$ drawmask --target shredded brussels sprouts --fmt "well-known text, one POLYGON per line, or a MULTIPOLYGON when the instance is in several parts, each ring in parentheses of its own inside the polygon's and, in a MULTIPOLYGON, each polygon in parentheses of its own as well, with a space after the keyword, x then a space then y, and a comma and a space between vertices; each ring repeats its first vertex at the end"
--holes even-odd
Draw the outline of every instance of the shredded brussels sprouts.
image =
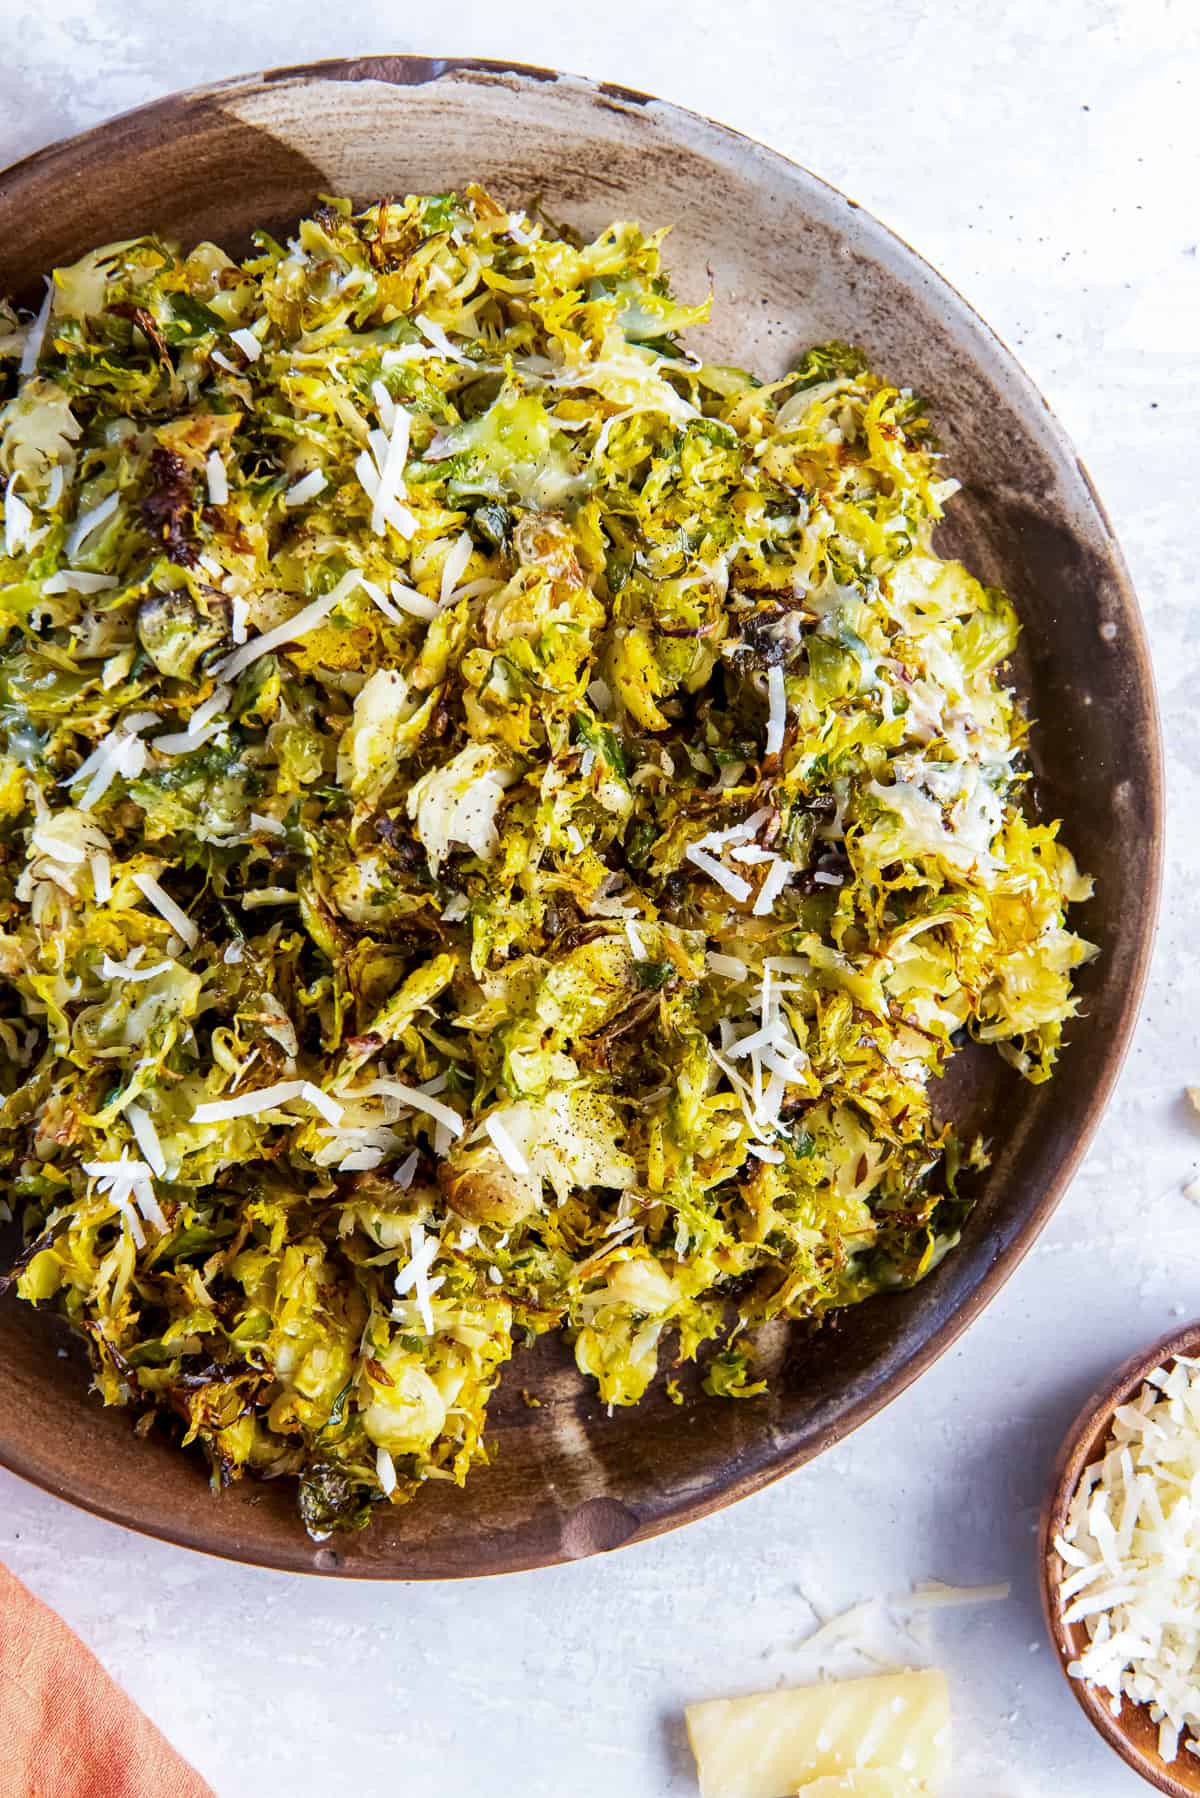
POLYGON ((1086 946, 1063 917, 1090 889, 1056 834, 1023 805, 1026 722, 1001 673, 1019 632, 1010 601, 934 551, 931 535, 950 494, 920 402, 837 342, 813 349, 780 381, 699 362, 677 340, 708 308, 677 303, 660 269, 661 235, 618 222, 588 244, 472 189, 368 207, 325 202, 285 246, 260 233, 248 261, 147 237, 106 247, 57 272, 38 322, 1 308, 0 939, 4 1189, 26 1243, 4 1284, 86 1335, 100 1394, 203 1444, 219 1484, 243 1473, 298 1477, 300 1515, 318 1537, 484 1460, 487 1401, 516 1342, 561 1329, 607 1404, 636 1403, 661 1366, 699 1359, 709 1393, 755 1394, 754 1326, 810 1318, 920 1278, 954 1242, 968 1201, 955 1176, 985 1156, 933 1117, 930 1086, 965 1035, 993 1044, 1032 1081, 1050 1075, 1086 946))

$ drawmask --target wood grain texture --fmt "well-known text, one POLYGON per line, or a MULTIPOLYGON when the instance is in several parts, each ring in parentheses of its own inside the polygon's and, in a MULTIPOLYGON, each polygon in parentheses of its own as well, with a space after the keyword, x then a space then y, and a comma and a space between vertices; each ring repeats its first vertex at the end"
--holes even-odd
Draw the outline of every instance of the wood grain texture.
POLYGON ((316 1547, 299 1528, 289 1486, 245 1483, 217 1499, 195 1461, 86 1398, 81 1357, 57 1358, 58 1326, 10 1300, 0 1306, 0 1460, 20 1474, 111 1519, 208 1551, 296 1571, 407 1579, 506 1572, 610 1549, 703 1515, 800 1465, 870 1416, 942 1353, 1002 1284, 1047 1219, 1088 1141, 1124 1055, 1145 976, 1157 903, 1162 829, 1161 759, 1155 698, 1139 614, 1118 547, 1072 448, 1006 350, 949 286, 880 224, 808 173, 745 138, 647 97, 551 73, 492 64, 383 57, 273 72, 166 99, 36 155, 0 176, 0 290, 33 297, 44 270, 105 240, 156 227, 187 241, 210 235, 236 253, 256 225, 285 226, 323 190, 366 199, 478 179, 514 206, 539 193, 549 212, 588 229, 621 215, 674 224, 667 257, 685 297, 714 288, 714 324, 694 337, 709 354, 777 374, 807 344, 834 335, 858 340, 883 372, 926 395, 963 491, 943 546, 1013 593, 1026 629, 1017 675, 1038 721, 1034 744, 1042 809, 1068 818, 1067 839, 1098 885, 1078 924, 1103 953, 1078 979, 1084 1009, 1053 1084, 1031 1089, 991 1054, 964 1052, 942 1084, 941 1109, 989 1136, 995 1153, 961 1246, 914 1292, 873 1300, 819 1331, 776 1332, 771 1394, 738 1405, 704 1400, 691 1387, 681 1408, 656 1389, 639 1408, 608 1418, 554 1339, 519 1357, 492 1408, 493 1466, 477 1471, 463 1493, 440 1487, 360 1535, 316 1547), (543 1401, 531 1411, 518 1396, 523 1385, 543 1401))

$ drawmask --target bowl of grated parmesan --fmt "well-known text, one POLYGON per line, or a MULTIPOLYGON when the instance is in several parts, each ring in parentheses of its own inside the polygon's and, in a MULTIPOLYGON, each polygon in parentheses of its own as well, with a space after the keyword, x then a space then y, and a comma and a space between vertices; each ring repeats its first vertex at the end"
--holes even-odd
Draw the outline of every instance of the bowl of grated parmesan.
POLYGON ((1062 1668, 1082 1708, 1100 1734, 1145 1781, 1173 1798, 1200 1792, 1200 1445, 1200 1325, 1193 1323, 1132 1356, 1086 1404, 1069 1432, 1057 1466, 1040 1533, 1043 1609, 1062 1668))

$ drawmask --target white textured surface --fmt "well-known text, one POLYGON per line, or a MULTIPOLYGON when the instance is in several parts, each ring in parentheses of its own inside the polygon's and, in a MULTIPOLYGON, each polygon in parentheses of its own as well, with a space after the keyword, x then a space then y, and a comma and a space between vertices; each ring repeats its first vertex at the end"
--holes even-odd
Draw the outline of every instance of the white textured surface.
POLYGON ((969 1336, 907 1396, 817 1464, 727 1513, 641 1549, 551 1572, 442 1589, 319 1584, 231 1567, 136 1539, 0 1475, 0 1557, 63 1613, 226 1798, 261 1792, 547 1798, 656 1798, 695 1791, 680 1722, 683 1701, 805 1675, 797 1644, 813 1621, 806 1597, 829 1609, 927 1577, 1014 1582, 1010 1603, 935 1617, 930 1642, 952 1671, 961 1753, 952 1798, 1130 1798, 1144 1789, 1092 1736, 1054 1669, 1036 1609, 1031 1533, 1053 1449, 1078 1403, 1113 1362, 1200 1307, 1200 1213, 1179 1191, 1200 1162, 1200 1128, 1181 1102, 1182 1083, 1200 1078, 1200 967, 1193 944, 1200 870, 1200 759, 1193 701, 1200 656, 1193 587, 1200 550, 1195 412, 1200 394, 1200 87, 1200 20, 1192 0, 858 0, 854 7, 741 0, 608 0, 604 7, 462 1, 436 28, 419 22, 424 9, 364 0, 208 0, 197 8, 137 0, 2 1, 5 54, 0 70, 0 162, 173 87, 271 63, 376 50, 488 55, 549 63, 657 92, 747 130, 827 176, 918 246, 1012 343, 1071 431, 1111 510, 1149 618, 1165 713, 1170 780, 1169 872, 1155 976, 1131 1060, 1095 1148, 1041 1244, 969 1336))

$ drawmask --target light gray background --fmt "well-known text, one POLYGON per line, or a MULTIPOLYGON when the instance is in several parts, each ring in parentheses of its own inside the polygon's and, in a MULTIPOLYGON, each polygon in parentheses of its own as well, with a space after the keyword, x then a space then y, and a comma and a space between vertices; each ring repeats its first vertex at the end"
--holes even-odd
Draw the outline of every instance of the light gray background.
MULTIPOLYGON (((484 55, 545 63, 654 91, 758 136, 843 188, 925 253, 1012 344, 1073 435, 1113 515, 1149 620, 1167 732, 1170 809, 1166 897, 1154 976, 1134 1050, 1095 1146, 1050 1229, 985 1317, 916 1388, 823 1460, 731 1511, 641 1549, 548 1572, 442 1588, 339 1586, 242 1569, 136 1539, 0 1474, 0 1557, 65 1616, 225 1798, 287 1789, 293 1798, 400 1791, 443 1798, 656 1798, 695 1791, 679 1718, 684 1701, 806 1676, 813 1668, 797 1645, 821 1613, 925 1579, 1013 1582, 1009 1602, 934 1617, 925 1653, 952 1669, 959 1757, 952 1798, 1132 1798, 1142 1787, 1091 1734, 1054 1668, 1036 1608, 1032 1533, 1054 1447, 1080 1400, 1117 1359, 1200 1309, 1200 1212, 1180 1191, 1200 1163, 1200 1120, 1189 1119, 1180 1089, 1200 1077, 1198 629, 1192 592, 1200 546, 1196 445, 1200 386, 1200 14, 1193 0, 856 0, 855 5, 746 0, 605 0, 605 5, 467 0, 445 8, 351 0, 0 2, 0 163, 172 88, 280 62, 375 51, 484 55)), ((906 1652, 885 1629, 880 1652, 906 1652)))

